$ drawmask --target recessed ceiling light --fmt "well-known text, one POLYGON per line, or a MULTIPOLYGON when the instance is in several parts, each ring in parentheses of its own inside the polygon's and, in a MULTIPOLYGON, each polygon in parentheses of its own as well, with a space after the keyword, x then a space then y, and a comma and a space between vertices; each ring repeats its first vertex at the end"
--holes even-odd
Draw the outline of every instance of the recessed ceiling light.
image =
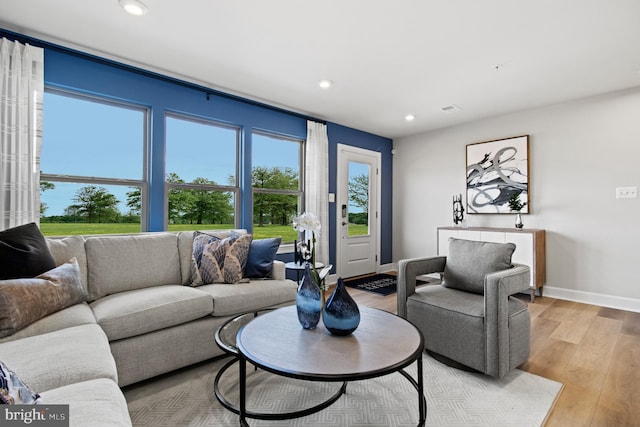
POLYGON ((147 6, 139 0, 119 0, 120 6, 128 13, 136 16, 140 16, 146 14, 148 10, 147 6))
POLYGON ((412 114, 408 114, 404 117, 405 121, 407 121, 409 122, 415 120, 416 116, 412 114))
POLYGON ((327 89, 332 86, 333 82, 333 81, 326 79, 322 80, 321 79, 318 83, 319 87, 323 89, 327 89))

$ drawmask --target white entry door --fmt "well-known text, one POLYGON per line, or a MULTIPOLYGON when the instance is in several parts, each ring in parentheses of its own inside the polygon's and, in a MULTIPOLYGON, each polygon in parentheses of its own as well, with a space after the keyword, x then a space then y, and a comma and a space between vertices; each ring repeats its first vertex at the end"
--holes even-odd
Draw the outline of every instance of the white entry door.
POLYGON ((378 213, 379 209, 380 167, 381 155, 377 152, 344 145, 338 143, 338 152, 337 195, 336 199, 337 207, 337 253, 336 266, 338 275, 345 278, 370 273, 374 273, 378 271, 379 225, 378 213))

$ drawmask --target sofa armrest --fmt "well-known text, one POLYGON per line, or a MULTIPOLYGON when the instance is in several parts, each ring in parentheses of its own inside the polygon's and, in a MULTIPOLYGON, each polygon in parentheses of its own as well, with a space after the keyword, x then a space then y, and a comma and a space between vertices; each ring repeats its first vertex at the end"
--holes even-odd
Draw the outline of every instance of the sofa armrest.
POLYGON ((272 278, 275 280, 285 280, 286 278, 286 274, 285 263, 283 262, 278 260, 274 260, 272 270, 272 278))
POLYGON ((446 257, 440 256, 438 257, 433 257, 406 259, 400 261, 398 265, 397 294, 397 310, 399 316, 406 318, 406 302, 408 297, 415 292, 416 282, 416 276, 425 274, 438 273, 443 272, 446 262, 446 257))
POLYGON ((521 292, 529 291, 530 275, 530 268, 525 265, 515 264, 512 268, 487 275, 485 279, 485 318, 487 342, 487 374, 494 376, 501 377, 508 371, 509 365, 509 296, 521 292))

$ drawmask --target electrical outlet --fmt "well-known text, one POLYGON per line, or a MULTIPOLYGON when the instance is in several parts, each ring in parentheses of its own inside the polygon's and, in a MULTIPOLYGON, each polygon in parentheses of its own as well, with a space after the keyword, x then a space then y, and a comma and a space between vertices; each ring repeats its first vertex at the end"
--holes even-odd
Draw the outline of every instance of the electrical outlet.
POLYGON ((621 198, 637 198, 637 187, 633 186, 634 187, 617 187, 616 190, 616 198, 620 199, 621 198))

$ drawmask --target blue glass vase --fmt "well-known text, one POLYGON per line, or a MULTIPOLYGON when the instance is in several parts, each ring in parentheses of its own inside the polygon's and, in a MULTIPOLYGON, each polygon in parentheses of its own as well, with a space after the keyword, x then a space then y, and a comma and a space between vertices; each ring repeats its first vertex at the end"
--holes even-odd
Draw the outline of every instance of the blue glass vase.
POLYGON ((309 262, 306 262, 304 274, 298 288, 296 299, 296 303, 298 318, 301 325, 304 329, 314 329, 319 322, 322 308, 321 297, 321 290, 311 274, 309 262))
POLYGON ((328 331, 334 335, 343 336, 349 335, 356 330, 360 322, 360 313, 357 304, 349 294, 346 289, 342 278, 338 278, 337 284, 334 291, 329 298, 324 306, 322 314, 323 318, 323 322, 328 331))

